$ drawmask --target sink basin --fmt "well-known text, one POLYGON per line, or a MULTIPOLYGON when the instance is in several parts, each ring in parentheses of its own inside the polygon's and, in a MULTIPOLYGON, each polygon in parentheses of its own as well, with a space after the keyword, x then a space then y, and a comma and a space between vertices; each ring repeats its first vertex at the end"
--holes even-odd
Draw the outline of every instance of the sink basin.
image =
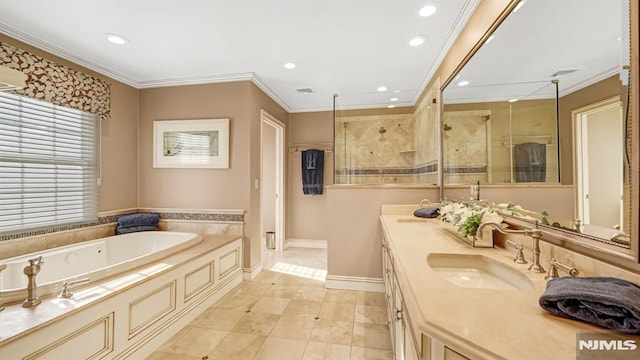
POLYGON ((432 270, 436 272, 440 276, 458 287, 491 289, 510 290, 519 290, 530 291, 534 289, 533 283, 525 276, 516 269, 485 256, 473 254, 464 254, 432 253, 427 256, 427 263, 432 270))

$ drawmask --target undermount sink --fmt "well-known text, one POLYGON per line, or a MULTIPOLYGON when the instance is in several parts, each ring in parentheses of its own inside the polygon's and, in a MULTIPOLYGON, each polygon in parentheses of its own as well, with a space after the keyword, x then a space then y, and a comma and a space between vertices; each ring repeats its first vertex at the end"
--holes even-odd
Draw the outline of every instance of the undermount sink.
POLYGON ((483 255, 469 254, 433 253, 427 256, 427 263, 431 269, 435 271, 440 276, 458 287, 491 289, 510 290, 519 290, 530 291, 534 289, 533 283, 524 275, 517 270, 497 261, 483 255))

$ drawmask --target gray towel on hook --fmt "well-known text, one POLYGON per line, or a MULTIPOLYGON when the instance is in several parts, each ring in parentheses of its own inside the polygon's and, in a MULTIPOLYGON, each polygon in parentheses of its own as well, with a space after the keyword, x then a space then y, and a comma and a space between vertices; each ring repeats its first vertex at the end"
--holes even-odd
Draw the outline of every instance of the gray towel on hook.
POLYGON ((539 300, 540 306, 553 315, 582 321, 623 333, 640 334, 640 286, 622 279, 607 277, 561 277, 548 281, 546 290, 539 300))
POLYGON ((302 151, 302 173, 303 193, 306 195, 319 195, 323 194, 323 181, 324 159, 324 151, 315 149, 302 151))

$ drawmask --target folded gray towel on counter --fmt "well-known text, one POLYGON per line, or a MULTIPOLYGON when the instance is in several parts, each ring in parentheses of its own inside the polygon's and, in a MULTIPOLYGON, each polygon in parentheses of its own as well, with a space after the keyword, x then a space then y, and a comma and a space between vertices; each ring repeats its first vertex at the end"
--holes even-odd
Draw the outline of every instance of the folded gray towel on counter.
POLYGON ((424 207, 426 208, 421 208, 417 210, 414 212, 414 216, 424 218, 436 218, 439 214, 439 208, 435 207, 424 207))
POLYGON ((546 290, 540 298, 539 303, 541 307, 553 315, 582 321, 623 333, 640 334, 640 286, 622 279, 607 277, 561 277, 548 281, 546 290))

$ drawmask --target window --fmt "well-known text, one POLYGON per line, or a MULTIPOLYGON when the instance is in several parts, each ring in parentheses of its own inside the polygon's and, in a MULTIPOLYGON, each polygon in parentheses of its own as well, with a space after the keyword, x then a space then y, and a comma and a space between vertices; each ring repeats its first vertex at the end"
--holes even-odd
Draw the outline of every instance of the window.
POLYGON ((98 196, 97 192, 98 124, 98 116, 89 113, 59 106, 26 97, 0 92, 0 234, 19 233, 30 231, 62 227, 97 221, 98 196))

